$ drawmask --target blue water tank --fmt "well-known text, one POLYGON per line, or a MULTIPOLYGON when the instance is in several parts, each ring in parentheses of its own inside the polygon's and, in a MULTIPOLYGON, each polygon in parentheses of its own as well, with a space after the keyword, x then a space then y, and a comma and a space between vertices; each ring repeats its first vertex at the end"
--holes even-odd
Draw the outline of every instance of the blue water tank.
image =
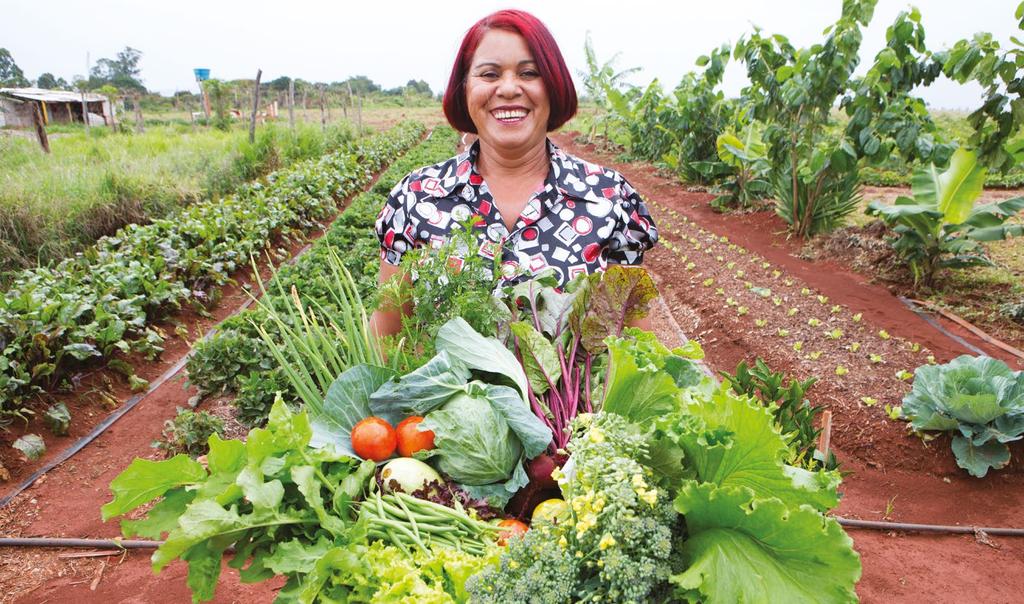
POLYGON ((204 81, 210 78, 210 68, 194 68, 194 73, 197 81, 204 81))

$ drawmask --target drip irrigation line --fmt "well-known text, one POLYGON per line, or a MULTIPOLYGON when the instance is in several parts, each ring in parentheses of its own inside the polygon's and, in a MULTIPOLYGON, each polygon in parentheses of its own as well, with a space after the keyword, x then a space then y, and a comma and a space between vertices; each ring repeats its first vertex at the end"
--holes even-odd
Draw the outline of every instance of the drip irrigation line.
POLYGON ((943 327, 928 313, 920 308, 910 300, 902 295, 897 298, 913 312, 930 325, 968 350, 978 355, 982 355, 987 356, 984 351, 968 342, 961 337, 952 333, 943 327))
POLYGON ((939 533, 972 534, 983 533, 996 536, 1011 536, 1024 537, 1024 528, 985 527, 949 525, 936 525, 859 520, 832 516, 841 526, 852 528, 860 528, 890 531, 905 531, 939 533))
MULTIPOLYGON (((929 533, 970 534, 983 534, 993 536, 1005 536, 1024 537, 1024 528, 988 527, 949 525, 938 525, 862 520, 832 516, 843 527, 888 531, 899 531, 929 533)), ((82 548, 109 549, 155 549, 163 545, 162 541, 106 539, 33 537, 13 538, 0 538, 0 547, 82 548)))

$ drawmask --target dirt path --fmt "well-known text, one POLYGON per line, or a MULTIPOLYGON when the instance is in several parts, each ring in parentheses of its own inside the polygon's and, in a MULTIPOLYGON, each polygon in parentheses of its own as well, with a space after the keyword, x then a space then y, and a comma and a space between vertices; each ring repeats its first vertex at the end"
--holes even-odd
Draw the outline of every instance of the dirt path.
MULTIPOLYGON (((846 476, 838 514, 853 518, 923 523, 1024 527, 1024 463, 1024 447, 1015 442, 1011 466, 976 480, 957 468, 945 437, 927 443, 907 434, 904 422, 889 420, 883 406, 898 405, 911 386, 895 374, 925 363, 930 354, 940 363, 966 352, 907 309, 885 289, 838 264, 801 260, 798 246, 785 239, 784 225, 772 214, 720 215, 708 209, 709 194, 688 192, 676 182, 659 176, 650 165, 617 162, 613 157, 574 143, 571 137, 562 134, 554 140, 566 151, 620 170, 649 201, 663 240, 645 259, 645 265, 658 276, 662 294, 683 331, 702 342, 709 365, 716 371, 732 371, 740 360, 762 357, 774 368, 803 378, 820 377, 809 396, 833 411, 833 444, 846 476)), ((934 536, 850 530, 865 570, 857 591, 865 602, 909 602, 1018 601, 1024 581, 1024 540, 992 539, 996 547, 978 543, 974 537, 934 536)))

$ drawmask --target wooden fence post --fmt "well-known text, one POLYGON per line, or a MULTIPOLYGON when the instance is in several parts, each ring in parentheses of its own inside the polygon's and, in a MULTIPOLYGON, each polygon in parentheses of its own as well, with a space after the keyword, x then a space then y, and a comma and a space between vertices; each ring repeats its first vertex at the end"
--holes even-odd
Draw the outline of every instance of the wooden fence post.
POLYGON ((287 100, 288 105, 290 129, 295 130, 294 101, 294 79, 289 77, 289 84, 287 100))
POLYGON ((255 142, 255 133, 256 117, 259 105, 260 93, 260 82, 262 73, 261 69, 258 69, 255 82, 254 104, 251 116, 249 132, 249 140, 251 144, 255 142))
POLYGON ((88 108, 85 96, 85 92, 83 88, 81 91, 81 101, 83 113, 83 121, 85 125, 85 130, 88 135, 90 128, 88 113, 88 108))
POLYGON ((33 110, 33 119, 35 128, 39 143, 45 153, 50 154, 50 148, 46 131, 41 113, 39 107, 36 103, 32 102, 33 110))
POLYGON ((325 94, 324 87, 320 86, 319 104, 321 119, 321 123, 322 131, 326 131, 325 103, 325 94))
POLYGON ((136 133, 144 133, 144 121, 141 108, 141 95, 137 93, 133 97, 136 125, 136 133))
POLYGON ((361 137, 363 132, 362 115, 362 97, 357 97, 357 111, 358 133, 361 137))

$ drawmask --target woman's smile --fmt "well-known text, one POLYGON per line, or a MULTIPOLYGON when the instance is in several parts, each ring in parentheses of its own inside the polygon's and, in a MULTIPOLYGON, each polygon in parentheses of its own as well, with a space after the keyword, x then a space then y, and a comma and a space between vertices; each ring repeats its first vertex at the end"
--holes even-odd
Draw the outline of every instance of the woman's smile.
POLYGON ((517 155, 533 149, 543 148, 550 114, 549 98, 535 60, 524 38, 516 33, 505 30, 495 29, 485 33, 473 56, 466 84, 466 98, 468 112, 484 144, 508 154, 517 155))

